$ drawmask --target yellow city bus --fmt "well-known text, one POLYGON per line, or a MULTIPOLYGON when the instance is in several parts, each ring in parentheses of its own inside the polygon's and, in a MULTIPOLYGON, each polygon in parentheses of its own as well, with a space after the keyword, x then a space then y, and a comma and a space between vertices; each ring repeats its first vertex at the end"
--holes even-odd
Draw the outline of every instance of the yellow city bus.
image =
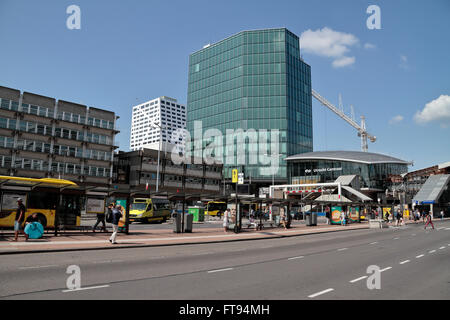
MULTIPOLYGON (((40 223, 46 228, 54 228, 56 210, 59 200, 60 191, 62 188, 77 187, 77 183, 67 180, 47 178, 40 179, 6 176, 0 176, 0 227, 5 228, 13 227, 17 208, 17 199, 21 198, 26 208, 25 219, 34 213, 37 213, 40 223)), ((81 214, 80 201, 80 194, 76 192, 71 192, 66 189, 62 195, 62 209, 58 216, 60 224, 75 226, 79 226, 81 214)))
POLYGON ((224 213, 227 208, 227 206, 225 202, 215 201, 209 201, 207 204, 206 210, 205 211, 205 215, 213 216, 217 216, 220 217, 224 213))
POLYGON ((165 199, 153 198, 136 198, 131 205, 130 210, 129 222, 144 222, 142 223, 158 222, 162 223, 166 221, 170 216, 170 210, 169 201, 165 199))

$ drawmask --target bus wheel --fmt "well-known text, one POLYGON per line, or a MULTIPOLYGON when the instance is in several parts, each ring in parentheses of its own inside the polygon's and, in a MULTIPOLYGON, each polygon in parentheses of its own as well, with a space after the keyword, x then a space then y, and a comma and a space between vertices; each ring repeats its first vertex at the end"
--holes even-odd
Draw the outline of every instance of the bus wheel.
POLYGON ((41 213, 37 213, 37 217, 39 221, 45 229, 47 225, 47 220, 45 216, 46 215, 44 215, 41 213))

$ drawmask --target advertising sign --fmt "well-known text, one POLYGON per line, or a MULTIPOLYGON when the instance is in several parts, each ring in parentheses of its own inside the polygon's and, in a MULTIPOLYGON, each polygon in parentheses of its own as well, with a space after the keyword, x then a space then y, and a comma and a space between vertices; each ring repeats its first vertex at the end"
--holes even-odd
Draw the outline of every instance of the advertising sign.
POLYGON ((244 173, 239 173, 238 176, 238 184, 242 185, 243 183, 244 185, 244 173))
POLYGON ((359 207, 352 207, 350 210, 350 217, 349 217, 351 222, 358 222, 359 214, 359 207))
POLYGON ((16 210, 18 206, 17 201, 18 197, 22 199, 24 204, 26 205, 27 203, 27 198, 26 194, 6 193, 4 193, 2 197, 1 208, 2 211, 7 211, 16 210))
POLYGON ((116 201, 116 205, 120 205, 122 210, 122 216, 120 220, 119 221, 119 228, 123 228, 125 227, 126 217, 126 205, 127 207, 126 199, 117 199, 116 201))
POLYGON ((105 201, 104 199, 88 198, 87 197, 86 206, 86 213, 104 213, 105 211, 105 201))
POLYGON ((232 172, 232 183, 237 183, 238 181, 238 171, 237 169, 233 169, 232 172))
POLYGON ((331 224, 341 224, 341 217, 342 207, 338 206, 333 206, 331 209, 331 224))
POLYGON ((384 207, 383 210, 383 218, 385 218, 389 212, 389 217, 392 218, 391 215, 391 207, 384 207))

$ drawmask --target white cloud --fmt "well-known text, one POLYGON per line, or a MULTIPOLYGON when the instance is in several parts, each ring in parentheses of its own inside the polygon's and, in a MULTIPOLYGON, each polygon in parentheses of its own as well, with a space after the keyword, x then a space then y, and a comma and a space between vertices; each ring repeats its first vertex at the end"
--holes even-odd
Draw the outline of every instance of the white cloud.
POLYGON ((394 117, 389 121, 389 124, 395 124, 400 122, 403 121, 404 117, 400 115, 398 115, 394 117))
POLYGON ((349 33, 335 31, 325 26, 324 28, 313 31, 309 29, 309 30, 303 32, 300 37, 300 44, 301 48, 304 52, 335 59, 333 60, 333 67, 341 67, 350 65, 355 62, 355 57, 349 57, 346 55, 350 50, 350 48, 359 42, 358 38, 349 33))
POLYGON ((405 55, 400 55, 400 59, 401 61, 399 65, 399 67, 405 70, 408 70, 409 68, 408 61, 408 57, 405 55))
POLYGON ((446 127, 450 125, 450 95, 441 95, 440 97, 426 104, 424 109, 421 111, 419 111, 415 114, 414 119, 417 123, 421 124, 425 124, 431 122, 439 122, 441 125, 441 127, 446 127))
POLYGON ((337 68, 342 67, 344 67, 353 64, 355 61, 355 57, 347 57, 343 56, 345 57, 339 58, 337 59, 332 62, 333 67, 337 68))
POLYGON ((372 49, 376 48, 376 45, 375 45, 371 43, 365 43, 364 46, 365 49, 372 49))

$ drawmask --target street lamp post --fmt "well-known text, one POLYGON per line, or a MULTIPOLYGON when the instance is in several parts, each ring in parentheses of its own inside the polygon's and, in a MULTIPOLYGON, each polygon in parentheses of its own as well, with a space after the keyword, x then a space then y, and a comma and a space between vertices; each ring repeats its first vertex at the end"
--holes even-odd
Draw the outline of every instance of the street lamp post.
MULTIPOLYGON (((283 154, 277 153, 273 153, 271 154, 265 153, 264 156, 270 156, 274 157, 276 156, 280 156, 283 154)), ((274 184, 274 170, 273 166, 271 167, 272 171, 272 187, 274 184)), ((269 192, 270 194, 270 189, 269 192)), ((273 199, 273 194, 272 197, 273 199)))

